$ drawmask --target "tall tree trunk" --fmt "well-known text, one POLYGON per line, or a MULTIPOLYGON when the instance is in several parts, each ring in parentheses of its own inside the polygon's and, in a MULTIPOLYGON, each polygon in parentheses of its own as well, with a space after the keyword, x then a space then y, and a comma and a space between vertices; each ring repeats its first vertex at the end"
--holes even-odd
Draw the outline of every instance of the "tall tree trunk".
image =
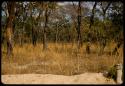
MULTIPOLYGON (((104 36, 102 36, 102 39, 100 41, 100 48, 99 55, 102 55, 104 52, 104 50, 106 46, 107 40, 106 42, 106 37, 104 36)), ((105 22, 105 14, 103 15, 104 17, 103 24, 103 28, 106 32, 106 28, 104 20, 105 22)))
POLYGON ((22 48, 22 34, 20 32, 18 36, 19 36, 19 44, 22 48))
MULTIPOLYGON (((32 42, 33 46, 36 46, 37 37, 37 33, 36 29, 38 26, 36 23, 37 20, 39 23, 39 19, 38 21, 37 19, 33 17, 32 13, 32 11, 30 16, 32 20, 32 26, 31 24, 32 30, 32 42)), ((39 17, 40 17, 40 16, 39 15, 39 17)))
POLYGON ((32 42, 33 46, 36 46, 36 43, 37 39, 36 34, 37 34, 34 28, 34 26, 32 26, 32 42))
MULTIPOLYGON (((38 17, 33 19, 32 22, 32 42, 33 46, 36 46, 37 40, 37 35, 39 31, 37 31, 39 28, 41 21, 40 15, 42 14, 42 11, 40 10, 38 17), (35 20, 34 21, 34 19, 35 19, 35 20), (37 28, 37 29, 36 30, 36 28, 37 28)), ((32 18, 33 18, 33 17, 32 16, 32 18)))
MULTIPOLYGON (((92 14, 90 19, 90 23, 89 30, 90 30, 92 25, 94 21, 95 7, 96 9, 97 2, 95 2, 95 3, 92 10, 92 14)), ((90 43, 91 39, 90 41, 90 35, 92 34, 88 33, 88 41, 86 46, 86 50, 87 54, 90 54, 90 43)))
POLYGON ((46 32, 48 20, 48 8, 46 6, 45 15, 45 25, 43 31, 43 50, 46 50, 47 48, 47 43, 46 36, 46 32))
POLYGON ((71 42, 71 37, 69 28, 71 27, 68 27, 68 42, 71 42))
POLYGON ((81 31, 80 32, 81 26, 81 2, 79 0, 78 13, 78 17, 77 15, 78 19, 78 27, 76 28, 78 36, 77 35, 78 43, 78 48, 79 50, 82 45, 82 44, 81 31))
POLYGON ((15 2, 9 2, 7 3, 8 9, 8 11, 9 15, 7 19, 6 33, 7 47, 7 56, 11 57, 9 56, 12 55, 13 51, 13 45, 12 41, 13 29, 13 24, 14 14, 15 2))
MULTIPOLYGON (((104 49, 106 45, 107 41, 106 42, 106 38, 107 37, 103 36, 100 42, 100 50, 99 55, 102 55, 104 53, 104 49)), ((104 16, 103 20, 104 18, 103 23, 103 28, 105 31, 106 33, 106 27, 105 23, 106 15, 105 15, 107 10, 109 7, 111 3, 110 1, 104 9, 103 6, 102 7, 103 13, 103 18, 104 16)), ((102 2, 101 4, 102 5, 102 2)))
POLYGON ((58 35, 58 25, 57 23, 56 32, 55 42, 57 45, 58 35))

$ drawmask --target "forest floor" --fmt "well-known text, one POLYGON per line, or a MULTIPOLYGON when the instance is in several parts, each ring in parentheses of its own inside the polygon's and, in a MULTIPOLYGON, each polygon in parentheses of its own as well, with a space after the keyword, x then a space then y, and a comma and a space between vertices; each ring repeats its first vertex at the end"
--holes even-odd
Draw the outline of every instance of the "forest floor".
MULTIPOLYGON (((77 53, 77 47, 75 44, 73 45, 69 43, 63 43, 58 44, 50 43, 48 45, 48 49, 47 51, 43 51, 42 48, 42 44, 40 44, 40 43, 35 46, 34 46, 31 44, 24 44, 22 47, 16 44, 15 46, 14 44, 13 55, 13 56, 9 58, 6 57, 6 46, 2 46, 2 59, 1 64, 2 62, 2 68, 1 73, 3 77, 4 74, 5 76, 5 80, 7 76, 6 75, 19 74, 40 74, 40 76, 43 77, 41 74, 53 74, 55 75, 50 75, 53 77, 57 75, 65 75, 69 76, 74 75, 85 74, 89 72, 92 73, 103 73, 103 72, 108 70, 113 66, 116 64, 121 63, 123 63, 123 47, 122 47, 118 50, 119 54, 118 56, 116 55, 110 55, 109 52, 113 49, 114 49, 115 44, 111 44, 107 45, 104 51, 104 54, 100 56, 98 55, 99 47, 98 48, 97 44, 92 44, 91 47, 91 52, 90 54, 86 54, 85 48, 86 46, 85 42, 80 51, 79 53, 77 53)), ((29 75, 26 77, 28 78, 29 75)), ((89 74, 88 77, 89 79, 89 74)), ((92 81, 91 78, 90 80, 92 81)), ((20 75, 22 76, 24 75, 20 75)), ((34 76, 36 75, 32 75, 34 76)), ((80 81, 79 83, 81 83, 80 81)), ((17 76, 18 78, 18 75, 17 76)), ((5 81, 6 83, 6 80, 5 81)))

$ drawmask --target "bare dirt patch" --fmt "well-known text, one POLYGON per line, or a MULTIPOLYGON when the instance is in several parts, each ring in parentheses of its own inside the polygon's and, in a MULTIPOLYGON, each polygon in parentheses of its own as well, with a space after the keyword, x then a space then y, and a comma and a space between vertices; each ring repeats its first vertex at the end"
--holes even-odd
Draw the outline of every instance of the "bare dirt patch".
POLYGON ((105 78, 102 73, 84 73, 84 74, 69 76, 60 75, 44 74, 26 74, 10 75, 2 75, 2 82, 5 84, 115 84, 114 80, 105 78))

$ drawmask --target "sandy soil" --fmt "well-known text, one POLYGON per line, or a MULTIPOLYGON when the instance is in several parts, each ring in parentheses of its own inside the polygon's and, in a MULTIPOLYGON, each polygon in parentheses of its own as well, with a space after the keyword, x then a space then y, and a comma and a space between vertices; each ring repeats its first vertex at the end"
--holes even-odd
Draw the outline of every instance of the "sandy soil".
POLYGON ((113 80, 105 78, 102 74, 103 73, 85 73, 83 74, 71 76, 58 75, 46 74, 26 74, 10 75, 2 75, 2 83, 5 84, 115 84, 115 82, 113 80))

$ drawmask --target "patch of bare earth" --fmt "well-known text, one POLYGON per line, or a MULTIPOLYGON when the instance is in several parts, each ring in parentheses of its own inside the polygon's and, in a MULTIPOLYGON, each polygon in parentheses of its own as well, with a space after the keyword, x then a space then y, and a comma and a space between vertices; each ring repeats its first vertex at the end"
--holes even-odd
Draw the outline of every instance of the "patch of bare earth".
POLYGON ((2 75, 2 82, 5 84, 115 84, 114 80, 105 78, 102 73, 83 73, 85 74, 76 75, 68 76, 60 75, 44 74, 24 74, 8 75, 2 75))

